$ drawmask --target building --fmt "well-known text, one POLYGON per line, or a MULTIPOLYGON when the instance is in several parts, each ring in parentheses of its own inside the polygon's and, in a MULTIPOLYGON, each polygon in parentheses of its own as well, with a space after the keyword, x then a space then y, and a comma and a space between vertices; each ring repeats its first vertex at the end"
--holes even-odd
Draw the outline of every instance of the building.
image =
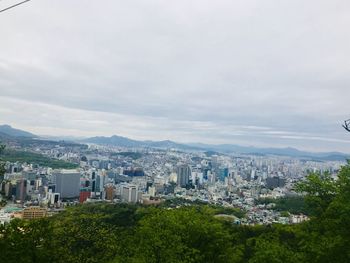
POLYGON ((121 187, 121 195, 122 201, 130 203, 135 203, 139 201, 138 195, 138 191, 137 186, 129 184, 123 184, 121 187))
POLYGON ((277 176, 272 176, 274 177, 268 177, 266 181, 266 184, 267 188, 271 189, 271 190, 278 187, 284 187, 286 182, 286 180, 277 176))
POLYGON ((27 194, 27 180, 25 179, 21 179, 17 181, 16 186, 16 200, 21 202, 22 204, 26 200, 27 194))
POLYGON ((83 189, 81 189, 79 197, 79 201, 80 203, 84 203, 87 199, 91 197, 91 192, 87 190, 83 189))
POLYGON ((110 185, 106 185, 105 189, 106 193, 106 198, 104 199, 111 201, 114 199, 114 192, 115 194, 114 190, 115 190, 113 185, 111 183, 110 185))
POLYGON ((16 196, 16 181, 11 181, 13 182, 6 182, 4 188, 5 195, 7 198, 11 198, 16 196))
POLYGON ((54 193, 50 191, 47 194, 47 198, 50 205, 54 205, 58 203, 60 200, 60 194, 58 193, 54 193))
POLYGON ((32 207, 28 207, 24 209, 22 213, 23 213, 23 219, 33 219, 46 217, 47 213, 47 209, 39 207, 34 206, 32 207))
POLYGON ((76 172, 76 170, 61 170, 61 171, 53 173, 54 183, 55 181, 56 187, 55 192, 60 193, 61 198, 75 198, 79 197, 80 191, 80 173, 76 172))
POLYGON ((105 175, 96 175, 95 190, 96 193, 99 193, 104 192, 104 186, 107 180, 107 179, 105 175))
POLYGON ((148 192, 151 197, 154 197, 156 194, 156 188, 154 186, 150 186, 148 189, 148 192))
POLYGON ((11 215, 8 213, 6 213, 2 211, 0 211, 0 225, 2 225, 10 223, 11 219, 11 215))
POLYGON ((123 174, 128 176, 135 177, 141 177, 145 175, 145 174, 142 168, 138 167, 136 168, 131 168, 123 171, 123 174))
POLYGON ((218 172, 218 174, 219 180, 224 182, 225 181, 225 177, 226 179, 229 175, 229 169, 225 167, 226 168, 220 168, 218 172))
POLYGON ((181 187, 185 187, 189 185, 189 180, 191 176, 191 169, 189 165, 179 165, 181 166, 177 167, 177 185, 181 187))
POLYGON ((92 188, 92 184, 90 179, 86 178, 81 178, 80 183, 80 188, 79 201, 80 203, 84 203, 87 199, 91 197, 92 188))

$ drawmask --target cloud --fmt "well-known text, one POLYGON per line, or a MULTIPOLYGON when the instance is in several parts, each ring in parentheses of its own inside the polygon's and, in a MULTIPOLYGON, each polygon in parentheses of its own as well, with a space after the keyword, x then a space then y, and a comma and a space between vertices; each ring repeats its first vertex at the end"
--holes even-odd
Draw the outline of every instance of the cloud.
POLYGON ((0 32, 3 37, 0 43, 0 88, 1 92, 0 121, 27 128, 41 133, 89 136, 119 134, 137 138, 190 140, 195 141, 280 146, 299 146, 310 149, 344 149, 348 136, 340 127, 341 121, 349 116, 348 99, 350 95, 349 85, 350 57, 350 35, 346 33, 350 20, 350 4, 346 0, 324 1, 260 1, 256 0, 224 1, 187 0, 171 1, 113 1, 95 2, 59 0, 46 1, 38 0, 0 15, 0 32))

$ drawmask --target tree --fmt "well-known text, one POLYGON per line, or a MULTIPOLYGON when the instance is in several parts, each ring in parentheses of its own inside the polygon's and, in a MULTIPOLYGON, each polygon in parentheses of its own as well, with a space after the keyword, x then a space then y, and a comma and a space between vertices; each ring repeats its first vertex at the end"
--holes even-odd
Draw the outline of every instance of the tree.
POLYGON ((224 226, 222 222, 214 218, 210 208, 202 207, 192 207, 188 208, 170 209, 149 208, 149 213, 140 220, 129 249, 130 255, 128 259, 124 257, 117 257, 115 262, 135 262, 164 263, 217 262, 240 262, 241 252, 232 246, 232 237, 224 226))
POLYGON ((312 174, 307 177, 306 181, 299 184, 298 189, 306 193, 305 200, 313 212, 314 218, 307 223, 302 225, 304 235, 302 235, 302 249, 307 252, 307 262, 350 262, 350 161, 347 165, 342 167, 338 175, 337 180, 332 180, 328 173, 324 175, 318 174, 312 174))
POLYGON ((313 216, 321 216, 326 210, 335 197, 339 190, 338 187, 338 182, 332 179, 329 173, 322 174, 318 172, 316 173, 312 173, 308 175, 305 181, 298 183, 296 187, 297 191, 305 194, 305 198, 306 204, 308 208, 313 216))

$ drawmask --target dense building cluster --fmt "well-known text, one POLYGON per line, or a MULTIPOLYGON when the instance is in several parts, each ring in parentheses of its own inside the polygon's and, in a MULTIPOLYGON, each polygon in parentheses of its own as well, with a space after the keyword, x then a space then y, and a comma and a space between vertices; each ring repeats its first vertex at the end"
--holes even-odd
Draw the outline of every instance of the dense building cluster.
POLYGON ((19 211, 11 211, 15 207, 21 209, 28 207, 38 207, 47 209, 47 213, 40 213, 44 216, 61 211, 67 206, 79 203, 107 201, 118 203, 131 203, 158 204, 165 200, 180 198, 191 201, 197 201, 229 207, 239 208, 246 211, 247 217, 240 219, 240 223, 247 224, 267 224, 275 222, 288 223, 300 222, 308 218, 303 215, 291 215, 287 217, 281 215, 267 204, 258 204, 256 200, 269 198, 274 199, 281 197, 297 195, 294 189, 294 184, 302 179, 310 172, 318 171, 322 173, 327 171, 334 176, 343 163, 338 161, 320 162, 287 157, 222 154, 214 152, 192 151, 180 151, 173 149, 139 148, 127 148, 111 146, 102 146, 91 144, 86 147, 57 147, 51 145, 51 150, 46 144, 41 150, 40 145, 35 145, 35 150, 40 151, 51 157, 67 161, 80 163, 77 169, 53 169, 49 167, 42 167, 31 163, 7 162, 5 175, 1 187, 2 193, 8 204, 0 211, 0 220, 4 222, 17 215, 19 211))

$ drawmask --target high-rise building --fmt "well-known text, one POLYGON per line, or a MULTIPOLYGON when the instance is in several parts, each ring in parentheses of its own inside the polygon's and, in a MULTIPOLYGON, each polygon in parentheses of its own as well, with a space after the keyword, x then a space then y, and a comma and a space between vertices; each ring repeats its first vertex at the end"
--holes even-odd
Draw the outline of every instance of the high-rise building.
POLYGON ((79 197, 80 189, 80 173, 76 172, 76 170, 61 170, 61 171, 53 173, 54 180, 56 185, 55 193, 56 192, 60 193, 61 198, 70 198, 79 197))
POLYGON ((110 184, 105 186, 106 196, 106 200, 108 200, 112 201, 114 198, 114 185, 110 184))
POLYGON ((177 185, 181 187, 185 187, 189 185, 189 180, 191 176, 191 169, 189 165, 181 165, 177 167, 177 185))
POLYGON ((79 201, 80 203, 84 203, 89 197, 91 197, 92 188, 91 179, 89 178, 81 178, 80 181, 80 188, 79 201))
POLYGON ((21 179, 17 181, 16 186, 16 200, 22 202, 22 204, 25 200, 27 196, 27 180, 25 179, 21 179))
POLYGON ((92 192, 96 192, 96 173, 94 170, 91 175, 91 190, 92 192))
POLYGON ((139 201, 138 195, 138 191, 137 186, 129 184, 123 184, 121 187, 121 195, 122 201, 130 203, 135 203, 139 201))
POLYGON ((229 175, 229 169, 225 167, 226 168, 220 168, 219 171, 219 178, 221 181, 225 181, 225 177, 226 179, 229 175))
POLYGON ((104 186, 107 180, 106 176, 102 175, 97 175, 96 178, 95 192, 103 192, 104 190, 104 186))

